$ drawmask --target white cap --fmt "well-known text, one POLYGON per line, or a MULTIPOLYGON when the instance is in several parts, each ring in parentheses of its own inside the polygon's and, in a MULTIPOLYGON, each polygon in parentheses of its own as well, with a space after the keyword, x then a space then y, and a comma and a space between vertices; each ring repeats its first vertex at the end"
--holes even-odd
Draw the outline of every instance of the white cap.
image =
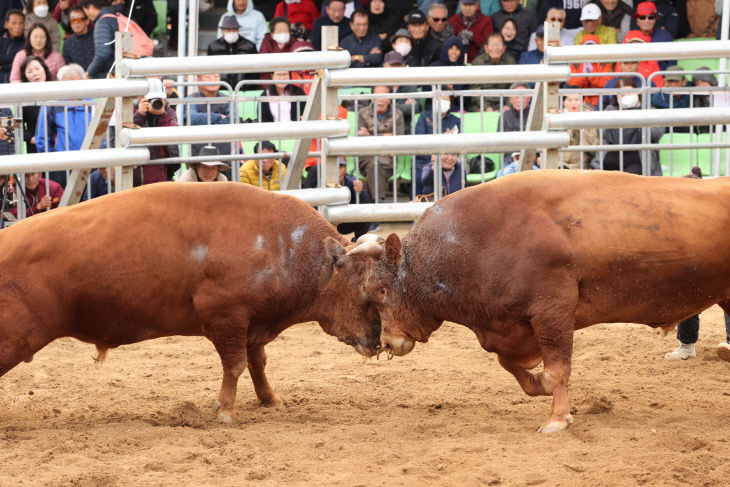
POLYGON ((160 79, 156 78, 148 78, 149 90, 145 96, 146 100, 159 99, 166 99, 166 92, 164 88, 160 79))
POLYGON ((601 11, 597 4, 590 3, 583 6, 581 13, 580 21, 589 20, 598 20, 601 16, 601 11))

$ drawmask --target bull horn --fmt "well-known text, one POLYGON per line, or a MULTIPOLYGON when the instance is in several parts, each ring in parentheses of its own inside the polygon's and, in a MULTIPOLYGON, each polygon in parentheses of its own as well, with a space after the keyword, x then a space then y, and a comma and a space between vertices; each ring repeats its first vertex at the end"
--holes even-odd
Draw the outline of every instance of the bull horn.
POLYGON ((383 251, 383 246, 375 241, 369 240, 357 245, 346 253, 347 256, 360 255, 372 257, 376 257, 381 255, 383 251))
POLYGON ((381 244, 386 240, 382 237, 374 234, 366 233, 368 234, 364 234, 357 239, 356 244, 357 245, 359 245, 369 241, 373 241, 381 244))

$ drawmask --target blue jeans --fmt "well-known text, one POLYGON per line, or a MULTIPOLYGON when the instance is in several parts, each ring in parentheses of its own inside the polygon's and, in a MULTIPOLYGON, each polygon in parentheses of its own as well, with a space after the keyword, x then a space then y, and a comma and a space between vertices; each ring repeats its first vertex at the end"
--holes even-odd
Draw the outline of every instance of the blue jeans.
MULTIPOLYGON (((697 342, 699 329, 699 315, 694 315, 680 322, 677 328, 677 339, 684 344, 692 344, 697 342)), ((724 313, 726 336, 726 341, 730 344, 730 316, 726 313, 724 313)))

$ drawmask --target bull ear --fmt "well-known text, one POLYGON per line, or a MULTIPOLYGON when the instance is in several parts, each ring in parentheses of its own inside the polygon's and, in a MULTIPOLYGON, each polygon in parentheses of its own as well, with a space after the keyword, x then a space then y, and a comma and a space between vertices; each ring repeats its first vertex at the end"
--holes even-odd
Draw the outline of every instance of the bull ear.
POLYGON ((345 255, 345 248, 335 239, 331 237, 327 237, 324 242, 325 252, 331 264, 337 265, 340 261, 345 255))
POLYGON ((392 233, 386 238, 384 246, 385 250, 384 254, 386 259, 396 265, 400 265, 401 255, 401 251, 402 247, 401 242, 399 238, 396 233, 392 233))

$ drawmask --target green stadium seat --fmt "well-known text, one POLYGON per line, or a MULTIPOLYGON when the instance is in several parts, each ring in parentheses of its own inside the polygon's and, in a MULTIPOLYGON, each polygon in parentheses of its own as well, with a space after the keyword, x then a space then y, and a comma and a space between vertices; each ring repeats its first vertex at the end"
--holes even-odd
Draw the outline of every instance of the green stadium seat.
MULTIPOLYGON (((254 99, 250 100, 238 101, 238 115, 240 120, 251 120, 258 121, 258 101, 254 99)), ((240 91, 238 95, 241 98, 247 98, 262 96, 263 90, 256 90, 240 91)))

